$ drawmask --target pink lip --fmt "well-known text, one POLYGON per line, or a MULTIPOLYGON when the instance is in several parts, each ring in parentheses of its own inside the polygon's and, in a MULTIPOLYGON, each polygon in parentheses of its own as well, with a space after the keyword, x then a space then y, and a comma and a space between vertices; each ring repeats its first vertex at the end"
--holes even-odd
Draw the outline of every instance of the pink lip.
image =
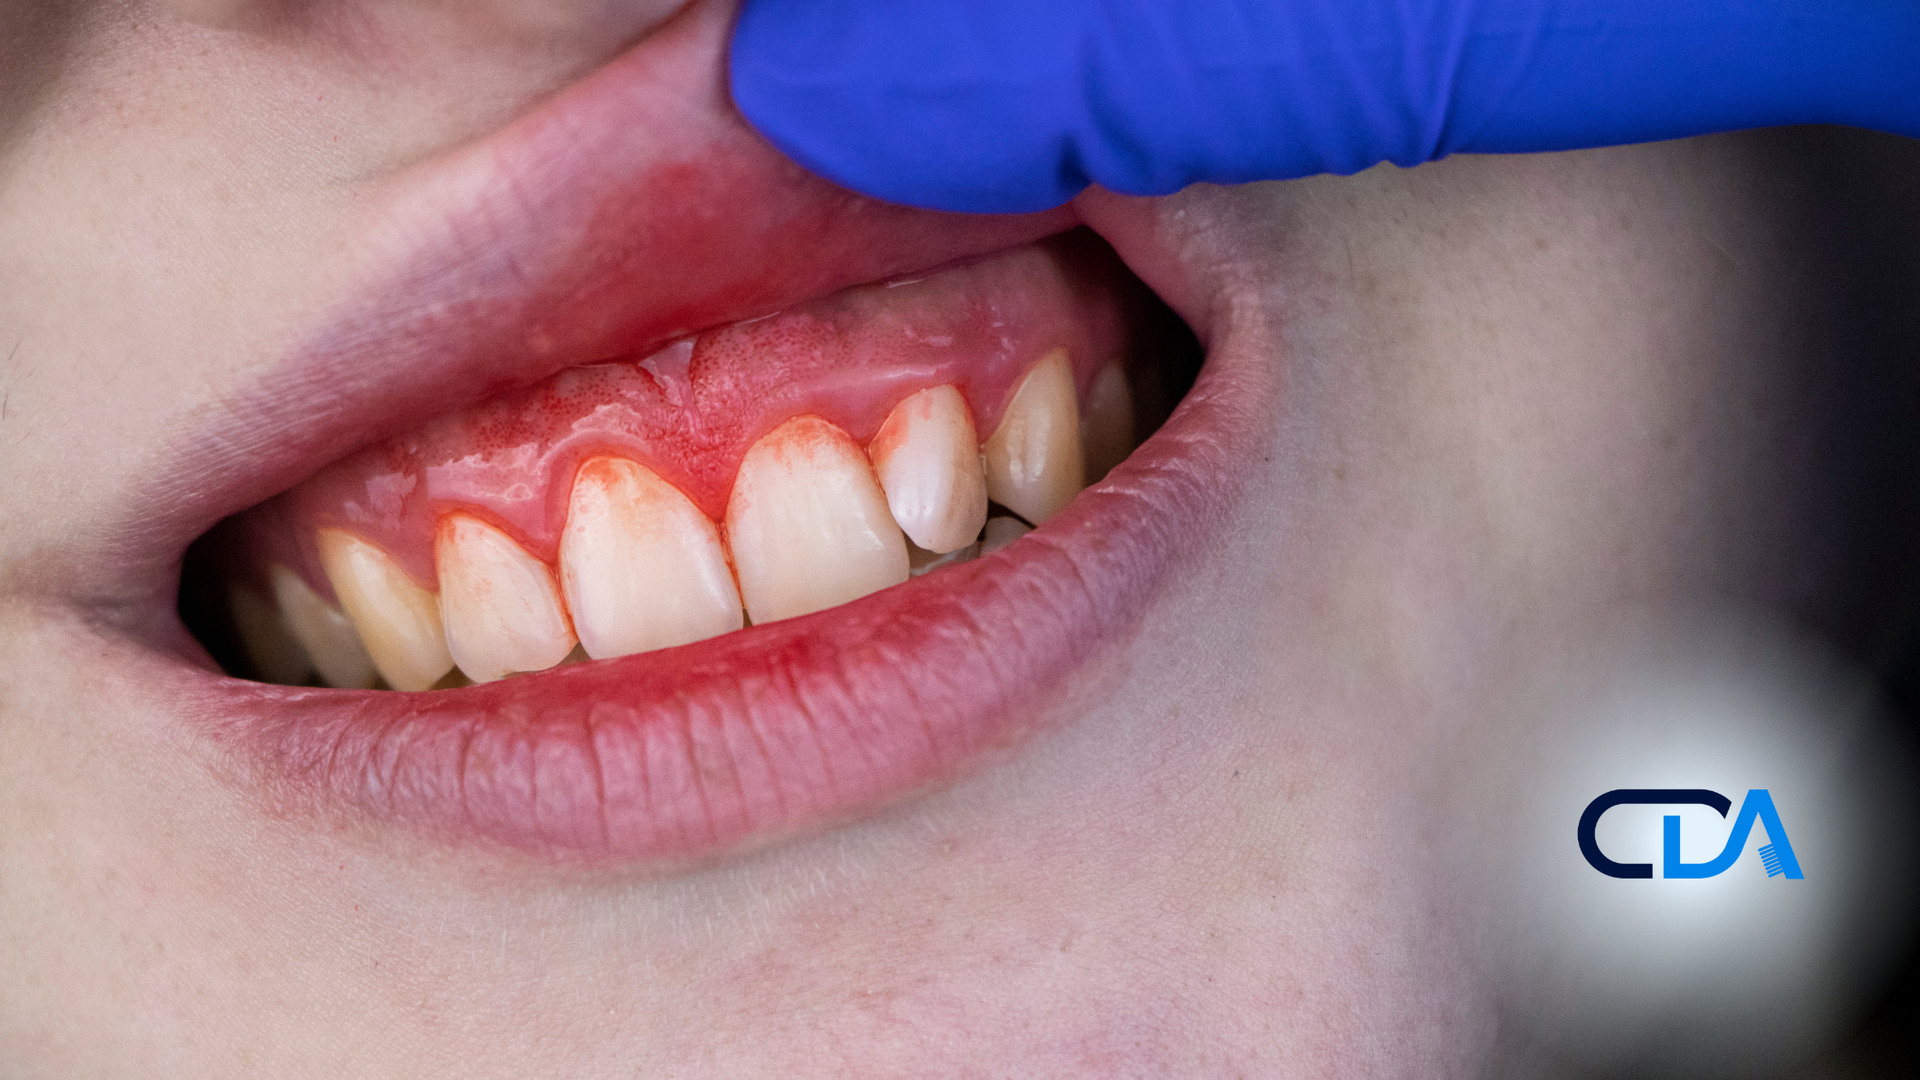
POLYGON ((271 784, 456 841, 480 839, 566 860, 588 862, 681 861, 855 816, 960 774, 991 751, 1016 747, 1103 647, 1127 640, 1169 568, 1219 521, 1233 444, 1218 437, 1226 409, 1201 386, 1143 450, 1047 526, 1008 550, 815 615, 762 626, 690 646, 458 690, 411 694, 283 688, 228 679, 200 679, 194 706, 216 737, 259 766, 271 784))
MULTIPOLYGON (((235 759, 249 786, 333 815, 344 809, 445 841, 494 843, 571 863, 685 862, 853 817, 955 777, 1040 728, 1106 652, 1126 643, 1169 573, 1210 534, 1233 501, 1235 460, 1251 452, 1248 422, 1211 364, 1171 420, 1126 463, 1043 528, 1009 550, 817 614, 674 649, 457 690, 414 694, 300 689, 249 683, 173 662, 143 679, 235 759)), ((867 281, 1013 245, 1072 225, 1071 211, 1014 219, 946 217, 866 202, 803 175, 746 131, 725 103, 716 56, 729 18, 725 5, 698 4, 640 46, 510 128, 394 184, 369 234, 384 273, 273 374, 227 429, 199 439, 224 450, 190 456, 147 520, 181 547, 220 518, 273 494, 347 452, 432 416, 576 364, 649 347, 684 332, 867 281)))

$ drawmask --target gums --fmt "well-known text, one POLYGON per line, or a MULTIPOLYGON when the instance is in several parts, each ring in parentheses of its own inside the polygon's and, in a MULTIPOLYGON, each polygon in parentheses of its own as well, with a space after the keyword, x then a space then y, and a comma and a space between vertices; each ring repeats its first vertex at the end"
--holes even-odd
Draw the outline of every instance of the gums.
POLYGON ((925 387, 952 383, 962 392, 983 434, 993 429, 1019 376, 1040 354, 1066 345, 1082 397, 1101 365, 1121 357, 1138 288, 1105 247, 1078 232, 911 280, 865 285, 780 313, 686 337, 646 357, 625 357, 577 367, 356 453, 302 483, 246 520, 250 565, 278 562, 297 568, 320 596, 333 597, 312 548, 319 528, 347 528, 392 554, 423 587, 436 588, 432 551, 433 524, 448 511, 463 510, 503 528, 539 559, 554 561, 573 472, 584 457, 610 452, 642 463, 682 491, 710 518, 721 519, 738 464, 753 441, 796 414, 819 415, 865 443, 898 400, 925 387))

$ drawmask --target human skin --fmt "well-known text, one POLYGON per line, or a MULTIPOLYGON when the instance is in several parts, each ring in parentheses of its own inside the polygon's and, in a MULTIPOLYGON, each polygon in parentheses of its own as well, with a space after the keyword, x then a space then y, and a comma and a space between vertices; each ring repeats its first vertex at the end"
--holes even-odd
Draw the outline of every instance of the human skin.
POLYGON ((243 12, 218 29, 125 3, 15 18, 35 43, 0 131, 0 1013, 8 1075, 1474 1076, 1505 1051, 1485 896, 1451 867, 1478 767, 1466 759, 1528 722, 1539 671, 1563 669, 1618 627, 1722 598, 1782 606, 1829 626, 1859 626, 1871 575, 1847 529, 1801 527, 1854 483, 1829 445, 1834 308, 1826 253, 1804 240, 1831 178, 1781 167, 1818 154, 1851 153, 1890 176, 1886 147, 1816 135, 1753 135, 1532 158, 1485 159, 1137 201, 1091 192, 1073 206, 1196 331, 1256 437, 1223 520, 1047 709, 1041 735, 940 790, 695 867, 563 867, 344 815, 274 811, 174 704, 141 692, 156 655, 194 655, 171 610, 181 546, 140 531, 151 464, 273 373, 291 343, 357 286, 353 229, 383 181, 494 130, 655 28, 665 10, 584 7, 549 25, 504 2, 483 15, 427 3, 327 17, 243 12))

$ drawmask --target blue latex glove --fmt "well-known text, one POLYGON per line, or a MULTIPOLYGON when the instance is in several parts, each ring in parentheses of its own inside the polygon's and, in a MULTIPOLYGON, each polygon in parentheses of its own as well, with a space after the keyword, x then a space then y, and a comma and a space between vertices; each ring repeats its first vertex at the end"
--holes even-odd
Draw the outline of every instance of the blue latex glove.
POLYGON ((1196 181, 1233 182, 1359 171, 1383 160, 1408 166, 1457 152, 1529 152, 1647 141, 1706 132, 1802 122, 1835 122, 1920 136, 1920 0, 748 0, 735 31, 730 78, 737 105, 763 134, 802 165, 843 185, 890 201, 953 210, 1014 213, 1057 206, 1092 182, 1129 194, 1165 194, 1196 181))

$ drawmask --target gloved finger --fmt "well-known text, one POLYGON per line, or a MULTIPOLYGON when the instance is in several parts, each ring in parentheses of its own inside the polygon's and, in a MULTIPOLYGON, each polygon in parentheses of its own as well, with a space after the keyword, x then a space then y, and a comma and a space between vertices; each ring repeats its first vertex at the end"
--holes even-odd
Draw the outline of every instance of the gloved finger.
POLYGON ((749 121, 793 159, 831 180, 882 199, 930 208, 1019 213, 1058 205, 1093 182, 1127 194, 1164 194, 1197 181, 1232 182, 1358 171, 1384 160, 1408 166, 1461 151, 1528 152, 1646 141, 1714 131, 1803 122, 1836 122, 1920 135, 1920 0, 748 0, 735 31, 730 73, 735 101, 749 121))

